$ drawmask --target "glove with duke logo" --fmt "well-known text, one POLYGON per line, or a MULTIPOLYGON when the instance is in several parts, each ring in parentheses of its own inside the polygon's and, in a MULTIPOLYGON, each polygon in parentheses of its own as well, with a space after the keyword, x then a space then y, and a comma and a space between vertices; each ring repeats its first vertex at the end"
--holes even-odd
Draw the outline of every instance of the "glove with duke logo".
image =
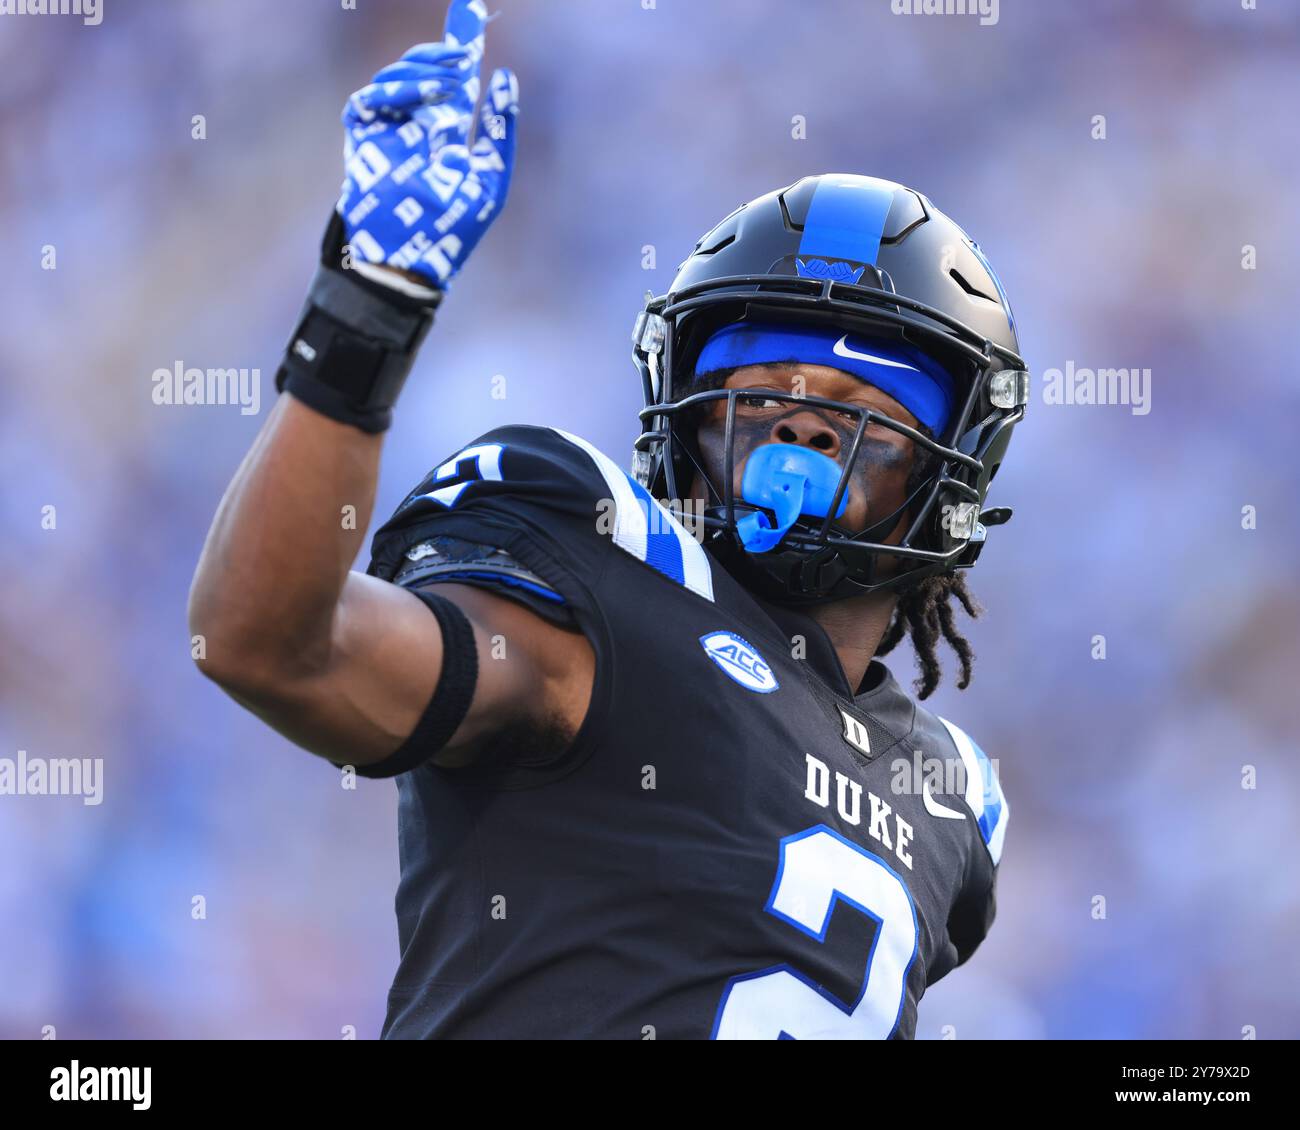
POLYGON ((514 74, 501 68, 493 73, 473 146, 468 142, 478 95, 486 13, 483 0, 451 0, 443 42, 416 46, 350 98, 343 114, 347 179, 325 235, 319 268, 276 378, 276 385, 320 413, 373 434, 390 427, 393 407, 446 290, 505 203, 514 161, 518 91, 514 74), (382 265, 403 270, 406 276, 378 269, 382 265))
POLYGON ((418 274, 438 291, 445 291, 504 205, 513 169, 518 98, 517 80, 508 69, 493 72, 479 117, 480 126, 471 148, 469 138, 480 88, 479 67, 484 52, 485 0, 451 0, 443 41, 415 46, 397 62, 376 73, 372 83, 351 96, 344 111, 346 178, 337 207, 356 262, 383 264, 418 274))

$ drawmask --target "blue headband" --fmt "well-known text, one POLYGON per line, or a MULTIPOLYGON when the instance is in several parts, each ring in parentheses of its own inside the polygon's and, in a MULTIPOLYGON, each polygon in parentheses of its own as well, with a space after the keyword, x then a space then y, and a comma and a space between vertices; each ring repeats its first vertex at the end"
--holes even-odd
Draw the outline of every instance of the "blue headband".
POLYGON ((870 338, 828 327, 806 325, 735 322, 722 327, 707 340, 695 365, 697 377, 716 370, 774 362, 818 364, 846 371, 892 396, 937 436, 943 433, 954 403, 954 383, 949 371, 921 351, 905 343, 870 338))

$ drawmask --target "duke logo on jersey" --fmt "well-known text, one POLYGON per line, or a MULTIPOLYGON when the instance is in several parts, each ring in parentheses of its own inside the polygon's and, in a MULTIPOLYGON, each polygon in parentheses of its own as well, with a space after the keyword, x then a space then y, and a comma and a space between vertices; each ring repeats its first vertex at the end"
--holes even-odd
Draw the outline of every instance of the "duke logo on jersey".
POLYGON ((965 733, 917 705, 879 661, 851 688, 825 632, 806 614, 757 600, 619 466, 584 440, 549 428, 509 427, 493 430, 435 468, 375 536, 371 573, 419 585, 448 580, 481 585, 585 632, 596 655, 589 713, 571 745, 557 753, 525 735, 501 756, 453 770, 427 763, 398 777, 401 877, 397 899, 401 960, 390 994, 384 1037, 789 1038, 910 1038, 923 991, 975 952, 995 915, 996 873, 1009 811, 988 759, 965 733), (891 781, 892 763, 918 751, 927 758, 960 759, 974 777, 959 790, 900 791, 891 781), (428 565, 429 546, 466 544, 500 557, 494 568, 428 565), (596 521, 613 499, 613 521, 596 521))

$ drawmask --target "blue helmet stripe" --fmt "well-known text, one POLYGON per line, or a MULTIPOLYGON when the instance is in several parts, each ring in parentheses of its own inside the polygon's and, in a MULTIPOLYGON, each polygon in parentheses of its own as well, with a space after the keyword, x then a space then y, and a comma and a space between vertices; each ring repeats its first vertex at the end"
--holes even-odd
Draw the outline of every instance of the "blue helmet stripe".
POLYGON ((820 179, 810 204, 798 253, 802 256, 847 260, 875 265, 881 239, 896 187, 890 183, 857 176, 845 182, 828 176, 820 179))

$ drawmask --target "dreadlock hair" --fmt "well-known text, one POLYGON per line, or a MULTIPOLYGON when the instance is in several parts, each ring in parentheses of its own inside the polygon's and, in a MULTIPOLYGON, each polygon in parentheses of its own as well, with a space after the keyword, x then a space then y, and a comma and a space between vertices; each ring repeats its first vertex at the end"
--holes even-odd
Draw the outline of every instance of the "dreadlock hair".
MULTIPOLYGON (((926 699, 941 682, 942 669, 935 649, 944 640, 958 657, 961 673, 956 687, 964 690, 969 686, 975 652, 957 627, 952 603, 954 598, 970 618, 977 618, 983 610, 969 591, 963 573, 952 571, 903 584, 897 591, 897 601, 889 625, 876 650, 875 655, 887 655, 906 635, 910 638, 919 672, 912 686, 919 699, 926 699)), ((914 497, 939 458, 934 453, 918 451, 918 457, 905 487, 908 497, 914 497)), ((722 388, 736 369, 728 368, 708 373, 691 381, 691 392, 710 391, 722 388)), ((919 422, 916 429, 930 439, 934 439, 932 430, 919 422)))
POLYGON ((967 588, 964 576, 955 572, 928 577, 900 590, 891 622, 876 651, 877 656, 888 654, 905 634, 909 635, 920 672, 913 684, 918 699, 925 699, 935 690, 941 680, 941 667, 934 650, 941 636, 959 657, 962 672, 956 687, 964 690, 970 683, 974 653, 969 643, 956 627, 951 600, 955 597, 967 614, 974 618, 984 611, 967 588))
MULTIPOLYGON (((918 698, 925 699, 937 688, 943 673, 935 650, 940 639, 946 641, 958 657, 962 669, 957 688, 964 689, 970 684, 974 654, 970 644, 957 628, 952 603, 954 597, 970 618, 976 618, 983 610, 969 591, 963 573, 952 571, 911 582, 900 587, 891 621, 876 650, 877 655, 889 654, 905 635, 909 636, 920 673, 912 684, 918 698)), ((915 495, 924 480, 931 472, 938 457, 933 452, 927 452, 917 460, 906 485, 908 497, 915 495)), ((933 432, 923 423, 916 427, 927 438, 933 438, 933 432)))

